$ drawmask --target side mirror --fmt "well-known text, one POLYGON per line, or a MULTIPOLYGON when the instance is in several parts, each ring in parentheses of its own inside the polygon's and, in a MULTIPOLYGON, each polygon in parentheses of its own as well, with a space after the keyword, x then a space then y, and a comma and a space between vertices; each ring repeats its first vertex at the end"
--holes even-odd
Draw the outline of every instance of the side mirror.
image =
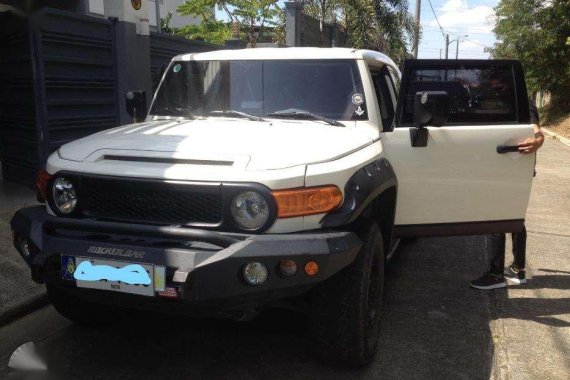
POLYGON ((147 112, 147 108, 146 91, 129 91, 125 94, 126 102, 126 106, 128 114, 133 118, 135 123, 144 121, 146 117, 147 112))
POLYGON ((419 128, 425 127, 426 125, 441 126, 445 124, 448 120, 449 114, 449 96, 447 92, 443 91, 426 91, 424 92, 417 92, 415 96, 414 107, 414 124, 419 128))

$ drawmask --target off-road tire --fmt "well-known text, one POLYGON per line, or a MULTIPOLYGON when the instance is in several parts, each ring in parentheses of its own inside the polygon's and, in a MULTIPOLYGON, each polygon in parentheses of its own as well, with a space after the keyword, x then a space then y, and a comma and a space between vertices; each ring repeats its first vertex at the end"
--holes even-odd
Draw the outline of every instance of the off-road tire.
POLYGON ((369 364, 375 357, 378 347, 380 328, 384 279, 384 251, 381 231, 376 223, 366 219, 358 221, 357 233, 364 244, 354 262, 316 288, 314 292, 311 306, 311 330, 316 352, 320 359, 329 364, 354 367, 369 364))
POLYGON ((55 309, 62 315, 68 319, 79 324, 88 326, 109 325, 121 319, 124 315, 124 311, 118 308, 116 309, 111 307, 90 302, 83 300, 67 292, 63 289, 52 284, 46 284, 47 293, 50 300, 55 309))

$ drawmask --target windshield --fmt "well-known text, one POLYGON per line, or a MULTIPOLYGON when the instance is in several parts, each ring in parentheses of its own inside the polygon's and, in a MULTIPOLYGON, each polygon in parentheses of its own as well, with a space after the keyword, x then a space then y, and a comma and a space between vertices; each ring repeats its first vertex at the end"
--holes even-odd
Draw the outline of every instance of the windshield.
POLYGON ((268 60, 266 61, 200 61, 172 62, 151 109, 150 114, 156 116, 192 117, 227 116, 236 116, 238 112, 259 117, 271 117, 278 111, 299 110, 336 120, 360 120, 368 118, 363 88, 356 60, 268 60))

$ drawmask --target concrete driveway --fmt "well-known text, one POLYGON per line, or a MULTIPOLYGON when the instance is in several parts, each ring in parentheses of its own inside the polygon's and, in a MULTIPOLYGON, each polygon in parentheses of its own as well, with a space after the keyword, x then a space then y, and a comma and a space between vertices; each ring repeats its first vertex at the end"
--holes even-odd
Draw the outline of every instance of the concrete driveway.
POLYGON ((548 139, 538 155, 537 170, 527 217, 528 244, 527 263, 532 278, 526 286, 509 288, 506 292, 491 293, 491 302, 494 322, 492 326, 495 336, 497 353, 495 368, 504 378, 523 379, 570 379, 570 148, 555 140, 548 139))
POLYGON ((147 314, 109 328, 85 328, 71 324, 48 306, 0 329, 0 378, 17 378, 6 366, 9 356, 17 346, 34 340, 48 364, 50 378, 83 379, 151 379, 155 378, 216 379, 538 379, 568 379, 570 374, 570 211, 570 148, 548 140, 539 157, 538 170, 528 218, 529 241, 528 256, 533 278, 526 286, 488 292, 468 289, 467 282, 487 270, 488 260, 485 237, 462 237, 422 239, 402 247, 387 273, 381 349, 376 360, 371 366, 358 370, 345 370, 323 366, 312 357, 304 316, 292 313, 270 311, 249 324, 215 320, 196 320, 147 314))

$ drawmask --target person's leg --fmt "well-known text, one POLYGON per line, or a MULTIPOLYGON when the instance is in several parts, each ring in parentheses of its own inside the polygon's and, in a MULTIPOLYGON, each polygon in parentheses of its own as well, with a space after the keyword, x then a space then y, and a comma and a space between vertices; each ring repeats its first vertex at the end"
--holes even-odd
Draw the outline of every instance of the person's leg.
POLYGON ((509 282, 517 284, 522 284, 526 283, 526 273, 525 268, 526 262, 526 241, 527 237, 526 228, 523 227, 523 229, 521 232, 513 234, 512 238, 513 248, 513 253, 514 259, 513 264, 508 267, 505 271, 505 276, 509 282))
POLYGON ((505 254, 506 234, 502 233, 500 234, 493 234, 487 236, 487 249, 491 256, 490 273, 498 275, 503 276, 505 265, 505 254))
POLYGON ((523 229, 520 233, 512 234, 513 250, 514 260, 512 265, 514 269, 519 270, 525 270, 526 260, 526 244, 527 236, 526 227, 523 227, 523 229))
POLYGON ((504 233, 500 234, 487 235, 485 238, 486 250, 491 254, 490 271, 477 279, 470 282, 470 286, 475 289, 486 290, 501 288, 506 287, 506 282, 504 278, 505 245, 506 238, 504 233))

